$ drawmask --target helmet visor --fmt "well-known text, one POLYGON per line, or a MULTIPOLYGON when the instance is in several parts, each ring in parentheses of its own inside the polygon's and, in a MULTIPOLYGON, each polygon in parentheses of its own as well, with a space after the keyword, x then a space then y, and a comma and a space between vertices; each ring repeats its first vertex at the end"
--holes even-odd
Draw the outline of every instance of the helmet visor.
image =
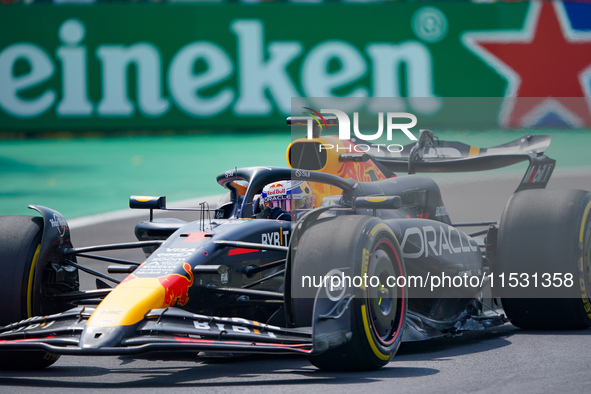
POLYGON ((301 200, 293 200, 290 198, 286 198, 288 199, 284 199, 278 200, 280 199, 265 202, 264 205, 273 208, 277 207, 286 211, 293 211, 297 209, 301 208, 302 204, 301 205, 301 200))

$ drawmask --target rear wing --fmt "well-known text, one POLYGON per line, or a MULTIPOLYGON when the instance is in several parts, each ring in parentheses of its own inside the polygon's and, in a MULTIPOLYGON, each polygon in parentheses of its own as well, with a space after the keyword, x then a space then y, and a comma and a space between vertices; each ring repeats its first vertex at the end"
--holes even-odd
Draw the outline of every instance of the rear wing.
POLYGON ((417 143, 405 146, 401 151, 387 156, 388 152, 383 149, 381 154, 371 154, 371 149, 366 153, 353 157, 357 154, 349 154, 341 155, 340 160, 344 161, 355 160, 372 160, 378 162, 394 172, 400 172, 405 171, 411 174, 418 172, 426 173, 443 172, 465 172, 491 170, 508 166, 525 161, 529 161, 529 166, 519 186, 516 191, 535 188, 545 188, 555 166, 555 160, 544 155, 544 151, 549 147, 552 137, 548 135, 527 135, 510 142, 490 148, 480 148, 454 141, 443 141, 436 138, 430 130, 422 130, 417 143))
MULTIPOLYGON (((527 135, 510 142, 490 148, 481 148, 455 141, 443 141, 435 137, 432 131, 426 130, 421 130, 417 143, 404 146, 397 145, 395 150, 386 149, 383 144, 376 144, 356 138, 351 138, 350 142, 359 148, 338 154, 338 162, 365 162, 370 160, 394 173, 406 172, 412 174, 419 172, 423 173, 464 172, 481 171, 501 168, 525 161, 529 161, 529 166, 517 190, 545 187, 555 167, 555 161, 543 154, 550 145, 552 135, 527 135)), ((303 142, 314 143, 319 146, 324 144, 323 138, 320 134, 321 128, 314 124, 313 140, 297 140, 303 142)), ((293 117, 288 119, 287 123, 291 125, 301 125, 308 121, 307 117, 293 117)), ((338 125, 337 121, 331 117, 326 117, 326 127, 338 125)), ((327 161, 325 154, 318 162, 327 161)), ((321 154, 323 149, 321 148, 316 151, 321 154)))

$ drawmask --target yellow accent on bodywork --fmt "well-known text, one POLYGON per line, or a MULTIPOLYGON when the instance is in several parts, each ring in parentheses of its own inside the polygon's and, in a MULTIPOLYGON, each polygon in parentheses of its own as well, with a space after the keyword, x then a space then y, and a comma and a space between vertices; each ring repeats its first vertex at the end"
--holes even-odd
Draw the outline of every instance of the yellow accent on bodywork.
MULTIPOLYGON (((318 170, 320 172, 338 175, 343 163, 339 162, 340 152, 344 152, 346 146, 337 137, 330 135, 326 135, 319 138, 309 140, 304 138, 292 142, 288 147, 286 151, 286 159, 290 168, 293 168, 290 159, 290 154, 291 148, 294 144, 307 143, 316 143, 332 145, 339 148, 337 150, 331 149, 325 150, 327 156, 327 160, 326 164, 323 168, 318 170)), ((329 196, 340 195, 342 192, 340 188, 326 184, 313 182, 309 182, 316 197, 315 207, 319 207, 324 197, 329 196)))
POLYGON ((147 202, 152 200, 156 197, 150 196, 136 196, 135 199, 136 201, 141 202, 147 202))
POLYGON ((29 274, 27 286, 27 317, 33 317, 32 306, 32 296, 34 276, 37 263, 41 245, 39 244, 37 247, 33 257, 29 274))
POLYGON ((134 278, 117 286, 99 305, 87 323, 88 326, 99 327, 109 327, 134 324, 142 320, 147 312, 151 310, 163 307, 165 294, 165 290, 157 278, 134 278))
POLYGON ((478 156, 480 152, 480 148, 472 146, 470 146, 469 154, 468 156, 470 157, 474 156, 478 156))
POLYGON ((386 201, 387 197, 373 197, 369 196, 367 197, 363 197, 364 200, 370 202, 377 203, 381 202, 386 201))

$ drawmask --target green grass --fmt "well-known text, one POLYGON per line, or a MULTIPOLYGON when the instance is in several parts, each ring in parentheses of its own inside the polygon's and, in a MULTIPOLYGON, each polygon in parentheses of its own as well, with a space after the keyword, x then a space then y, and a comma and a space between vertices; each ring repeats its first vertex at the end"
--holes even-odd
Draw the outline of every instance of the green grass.
POLYGON ((260 165, 286 166, 285 150, 290 140, 289 133, 279 133, 241 134, 235 133, 146 137, 117 137, 111 138, 6 140, 0 141, 0 215, 29 214, 28 204, 38 204, 48 206, 59 211, 68 219, 82 216, 127 208, 129 195, 166 195, 169 202, 225 192, 215 181, 216 174, 237 167, 260 165))
MULTIPOLYGON (((59 211, 68 219, 127 208, 129 195, 166 195, 169 202, 223 193, 223 189, 215 182, 215 176, 223 171, 237 167, 261 165, 286 166, 285 152, 290 140, 290 133, 284 131, 257 133, 208 133, 189 135, 95 138, 0 140, 0 215, 31 214, 27 204, 38 204, 48 206, 59 211)), ((558 171, 576 169, 585 171, 591 169, 591 156, 588 151, 591 144, 591 130, 561 131, 542 131, 535 134, 554 134, 553 142, 546 154, 557 160, 558 171)), ((444 131, 435 133, 440 139, 455 140, 485 148, 505 143, 528 133, 523 131, 460 132, 444 131)))

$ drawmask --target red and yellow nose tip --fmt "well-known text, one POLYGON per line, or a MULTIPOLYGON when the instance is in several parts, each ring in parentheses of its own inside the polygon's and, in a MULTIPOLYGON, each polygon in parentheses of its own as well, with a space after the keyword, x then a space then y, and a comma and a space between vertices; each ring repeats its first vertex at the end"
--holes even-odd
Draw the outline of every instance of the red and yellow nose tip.
POLYGON ((99 305, 86 325, 96 327, 108 327, 132 325, 140 322, 149 310, 170 307, 176 305, 185 306, 189 300, 189 290, 193 283, 194 279, 191 267, 188 263, 183 263, 184 274, 174 274, 153 278, 139 278, 131 275, 117 286, 99 305))

